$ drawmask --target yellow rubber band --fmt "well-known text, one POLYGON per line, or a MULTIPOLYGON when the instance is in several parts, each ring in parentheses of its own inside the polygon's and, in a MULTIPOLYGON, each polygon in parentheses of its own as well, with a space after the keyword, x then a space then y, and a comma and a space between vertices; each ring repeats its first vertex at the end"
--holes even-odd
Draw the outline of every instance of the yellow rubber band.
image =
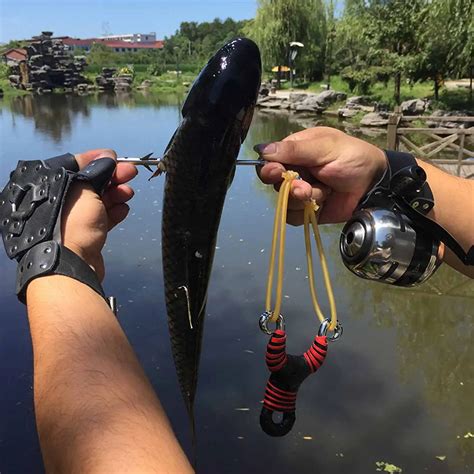
MULTIPOLYGON (((289 196, 292 180, 299 178, 298 172, 290 171, 282 173, 283 182, 280 189, 274 220, 271 251, 267 280, 265 311, 271 313, 270 321, 275 323, 280 314, 282 299, 286 229, 286 220, 289 196), (273 310, 271 304, 277 248, 278 243, 278 261, 277 282, 275 294, 275 306, 273 310)), ((321 323, 325 318, 319 304, 315 287, 310 232, 310 225, 312 228, 321 264, 322 271, 330 308, 331 317, 329 329, 334 330, 337 324, 337 314, 335 301, 326 259, 318 227, 318 213, 320 209, 313 199, 304 206, 304 231, 310 292, 314 310, 321 323)))
POLYGON ((314 309, 318 317, 321 322, 325 319, 318 302, 315 288, 312 259, 311 243, 309 237, 309 225, 311 224, 316 243, 321 265, 322 272, 327 294, 330 307, 331 318, 329 328, 329 330, 335 330, 337 323, 337 313, 334 295, 327 263, 318 226, 317 217, 320 209, 314 201, 305 205, 305 217, 304 222, 305 234, 306 250, 308 265, 308 272, 310 283, 310 290, 314 309))

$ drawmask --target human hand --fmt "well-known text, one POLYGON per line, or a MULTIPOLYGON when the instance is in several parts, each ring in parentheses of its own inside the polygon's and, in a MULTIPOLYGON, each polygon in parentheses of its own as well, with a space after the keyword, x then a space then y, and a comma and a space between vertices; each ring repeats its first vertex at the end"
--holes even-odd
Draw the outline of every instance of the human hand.
MULTIPOLYGON (((90 266, 94 269, 101 281, 103 280, 105 273, 103 258, 101 252, 106 240, 107 232, 126 218, 130 207, 125 203, 132 198, 134 194, 133 188, 125 184, 136 176, 137 170, 135 166, 125 163, 119 163, 115 170, 111 182, 102 196, 98 195, 90 184, 75 182, 68 193, 62 212, 61 228, 63 245, 77 254, 90 266)), ((105 149, 97 149, 74 155, 80 169, 84 168, 93 160, 106 157, 115 159, 117 155, 113 150, 105 149)))
POLYGON ((267 184, 273 184, 278 191, 282 181, 281 173, 287 169, 297 170, 303 180, 293 180, 290 195, 287 220, 289 224, 298 225, 303 224, 303 211, 305 202, 313 198, 319 205, 323 204, 319 217, 319 222, 324 223, 344 222, 349 219, 360 199, 382 175, 387 166, 384 152, 377 147, 362 140, 350 136, 339 130, 328 127, 315 127, 295 133, 278 142, 256 145, 255 149, 264 160, 272 162, 264 165, 258 172, 262 181, 267 184))

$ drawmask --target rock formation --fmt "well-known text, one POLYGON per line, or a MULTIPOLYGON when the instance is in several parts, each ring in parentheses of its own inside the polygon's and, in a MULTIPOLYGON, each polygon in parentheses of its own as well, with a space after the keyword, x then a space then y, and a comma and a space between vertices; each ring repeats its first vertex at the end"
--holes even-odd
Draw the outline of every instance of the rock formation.
POLYGON ((55 88, 60 88, 73 89, 82 84, 87 84, 87 79, 81 74, 86 64, 85 57, 81 56, 72 56, 67 50, 61 39, 52 39, 52 32, 43 32, 40 36, 34 38, 26 48, 27 53, 27 57, 26 61, 22 61, 15 65, 10 67, 10 74, 9 78, 10 82, 13 87, 30 91, 41 92, 50 92, 55 88))

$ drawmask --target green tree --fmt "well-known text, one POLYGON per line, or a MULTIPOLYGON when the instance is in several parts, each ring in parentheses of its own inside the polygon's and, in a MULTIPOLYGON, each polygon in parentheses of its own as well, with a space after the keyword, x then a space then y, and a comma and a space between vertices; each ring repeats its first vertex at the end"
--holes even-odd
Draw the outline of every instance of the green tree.
POLYGON ((109 66, 115 65, 118 61, 117 55, 112 49, 101 43, 94 43, 91 48, 89 53, 87 57, 87 61, 89 65, 100 66, 100 67, 109 66))
POLYGON ((419 80, 433 80, 435 99, 439 100, 439 90, 445 79, 450 76, 457 77, 468 73, 474 54, 474 22, 472 0, 433 0, 423 8, 424 23, 418 39, 419 59, 413 66, 413 78, 419 80))
POLYGON ((324 5, 322 0, 259 0, 257 13, 255 19, 246 26, 245 30, 246 34, 256 40, 261 50, 265 66, 269 68, 275 65, 279 67, 278 80, 280 80, 280 66, 288 64, 289 44, 293 41, 304 43, 304 48, 297 60, 304 72, 314 79, 321 77, 324 69, 325 42, 326 36, 326 18, 324 5))
POLYGON ((326 22, 326 48, 325 67, 325 71, 327 79, 327 89, 330 89, 331 76, 334 46, 336 34, 335 6, 334 0, 329 0, 327 5, 326 22))
POLYGON ((394 89, 394 97, 397 103, 400 103, 400 90, 402 75, 409 74, 418 52, 418 34, 423 25, 424 8, 428 0, 371 0, 367 2, 351 1, 348 10, 349 14, 357 16, 362 28, 362 37, 369 47, 366 60, 368 66, 382 66, 393 70, 395 88, 394 89))

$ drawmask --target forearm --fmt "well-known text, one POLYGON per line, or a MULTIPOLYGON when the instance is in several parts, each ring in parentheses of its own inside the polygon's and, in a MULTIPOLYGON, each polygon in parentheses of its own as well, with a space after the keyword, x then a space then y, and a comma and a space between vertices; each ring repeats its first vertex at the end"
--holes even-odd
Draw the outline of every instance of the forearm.
MULTIPOLYGON (((447 230, 460 244, 465 251, 468 251, 471 246, 474 245, 474 182, 470 180, 459 178, 451 175, 423 161, 418 160, 418 164, 423 167, 427 175, 427 179, 434 196, 435 206, 428 216, 447 230)), ((445 249, 444 261, 454 268, 468 276, 474 279, 474 267, 464 265, 449 249, 445 249)))
POLYGON ((36 279, 29 285, 27 294, 28 310, 34 353, 34 385, 36 420, 46 470, 53 473, 130 472, 192 472, 191 468, 174 435, 166 416, 127 339, 116 319, 102 298, 85 285, 67 277, 52 276, 36 279))

